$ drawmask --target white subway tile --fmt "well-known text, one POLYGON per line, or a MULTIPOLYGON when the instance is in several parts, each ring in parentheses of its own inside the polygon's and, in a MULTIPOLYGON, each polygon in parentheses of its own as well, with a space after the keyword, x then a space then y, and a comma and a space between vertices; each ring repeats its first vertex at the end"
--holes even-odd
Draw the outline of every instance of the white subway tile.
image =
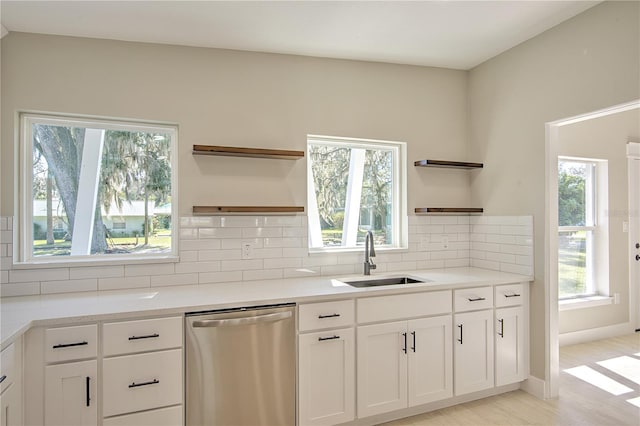
POLYGON ((425 261, 417 261, 416 264, 417 269, 439 269, 444 268, 445 264, 444 260, 429 260, 425 261))
POLYGON ((196 262, 198 259, 198 251, 194 250, 192 251, 180 251, 179 256, 180 263, 181 262, 196 262))
POLYGON ((208 227, 220 227, 220 217, 216 216, 192 216, 190 217, 181 217, 180 222, 180 227, 193 227, 197 228, 208 227))
POLYGON ((199 284, 215 283, 232 282, 242 281, 242 271, 229 271, 227 272, 219 272, 199 273, 199 284))
POLYGON ((151 287, 171 286, 188 285, 198 284, 198 278, 199 278, 197 273, 190 273, 186 274, 177 274, 162 276, 152 276, 150 283, 151 287))
POLYGON ((488 252, 476 250, 471 250, 470 253, 470 258, 473 259, 479 259, 481 260, 486 259, 486 253, 488 252))
POLYGON ((510 226, 504 225, 506 226, 500 226, 500 233, 504 234, 515 235, 523 235, 528 236, 532 235, 533 230, 531 226, 510 226))
POLYGON ((227 260, 221 261, 220 268, 221 271, 239 271, 250 270, 263 269, 263 259, 251 259, 249 260, 227 260))
POLYGON ((386 263, 386 270, 389 272, 405 271, 412 270, 416 270, 417 268, 417 262, 413 261, 409 261, 407 262, 392 262, 386 263))
POLYGON ((309 248, 304 247, 302 248, 283 248, 283 257, 299 257, 304 258, 309 256, 308 249, 309 248))
POLYGON ((299 227, 305 225, 304 221, 302 216, 267 216, 263 217, 264 227, 299 227))
POLYGON ((263 218, 254 216, 222 216, 220 219, 220 226, 227 228, 254 228, 263 226, 263 218))
POLYGON ((264 247, 267 248, 298 247, 302 246, 300 238, 263 238, 264 247))
POLYGON ((264 259, 263 264, 264 269, 292 268, 301 267, 302 265, 302 258, 275 258, 273 259, 264 259))
POLYGON ((493 252, 500 252, 500 246, 497 244, 489 243, 475 242, 471 242, 471 247, 469 247, 473 250, 479 250, 493 252))
POLYGON ((519 265, 533 266, 533 257, 531 256, 515 256, 515 263, 519 265))
POLYGON ((461 258, 459 259, 446 259, 445 262, 445 268, 467 267, 471 264, 469 258, 461 258))
POLYGON ((199 261, 224 260, 232 260, 241 258, 241 252, 240 248, 235 250, 203 250, 199 251, 198 256, 199 261))
POLYGON ((323 266, 334 265, 338 264, 338 255, 326 255, 315 255, 302 258, 302 263, 303 267, 323 266))
POLYGON ((271 269, 269 270, 244 270, 242 274, 243 280, 247 281, 254 280, 283 279, 283 269, 271 269))
POLYGON ((23 282, 21 283, 16 283, 0 284, 0 297, 25 296, 32 295, 36 295, 40 294, 40 282, 23 282))
POLYGON ((417 261, 424 260, 428 260, 432 257, 430 257, 430 252, 409 252, 407 253, 402 253, 401 257, 402 261, 402 262, 417 261))
POLYGON ((500 264, 497 262, 484 260, 476 259, 471 259, 470 263, 472 267, 474 267, 499 271, 500 269, 500 264))
POLYGON ((486 241, 487 234, 479 233, 471 233, 470 235, 470 239, 471 241, 484 242, 486 241))
POLYGON ((325 276, 338 275, 348 275, 356 273, 360 273, 363 271, 359 267, 359 265, 350 265, 344 264, 342 265, 334 265, 322 266, 320 267, 321 271, 321 275, 325 276))
POLYGON ((8 270, 12 269, 13 261, 12 257, 0 257, 0 270, 8 270))
POLYGON ((319 267, 301 267, 299 268, 290 268, 284 269, 283 274, 284 272, 284 278, 295 278, 308 277, 319 276, 321 271, 319 267))
POLYGON ((272 227, 270 228, 260 227, 258 228, 242 228, 242 238, 256 238, 279 237, 283 237, 283 228, 279 227, 272 227))
POLYGON ((128 265, 125 266, 125 277, 133 277, 150 275, 167 275, 175 273, 175 267, 173 263, 164 263, 162 264, 150 264, 128 265))
POLYGON ((150 276, 142 276, 140 277, 112 278, 98 278, 98 288, 100 291, 107 290, 125 289, 142 288, 150 288, 150 276))
POLYGON ((213 239, 236 238, 241 238, 243 228, 198 228, 198 237, 201 239, 213 239))
MULTIPOLYGON (((383 253, 378 253, 376 257, 374 259, 375 262, 383 263, 398 262, 402 262, 402 253, 398 253, 382 252, 383 253)), ((364 260, 364 253, 363 255, 363 262, 364 260)))
POLYGON ((458 250, 455 250, 451 251, 434 251, 430 253, 431 257, 432 260, 436 260, 453 259, 458 258, 457 251, 458 250))
POLYGON ((69 279, 69 268, 52 268, 48 269, 41 269, 19 270, 13 270, 9 271, 9 282, 13 283, 26 282, 31 282, 47 280, 47 281, 64 280, 69 279))
POLYGON ((6 230, 4 231, 0 231, 0 243, 12 243, 13 237, 13 232, 10 230, 6 230))
POLYGON ((417 226, 417 233, 422 234, 432 234, 436 233, 439 234, 443 234, 444 232, 444 225, 420 225, 422 226, 417 226))
POLYGON ((469 259, 470 257, 470 250, 457 250, 457 258, 460 259, 464 259, 462 258, 469 259))
POLYGON ((8 283, 9 279, 9 275, 8 271, 0 271, 0 283, 5 284, 3 283, 8 283))
POLYGON ((533 251, 533 247, 528 246, 502 244, 500 246, 500 252, 524 256, 528 256, 532 255, 533 251))
POLYGON ((70 268, 69 278, 72 279, 105 278, 124 277, 124 266, 120 265, 116 266, 110 266, 88 267, 74 267, 70 268))
POLYGON ((486 242, 490 243, 509 244, 514 244, 515 242, 516 237, 514 235, 492 234, 487 234, 486 237, 486 242))
POLYGON ((308 235, 308 231, 307 227, 284 227, 286 228, 282 228, 282 236, 285 237, 305 237, 308 235))
POLYGON ((362 264, 364 261, 364 253, 359 252, 357 253, 343 253, 338 256, 338 264, 362 264))
POLYGON ((494 261, 504 263, 508 263, 515 264, 516 260, 515 255, 511 254, 501 253, 488 252, 486 253, 486 257, 485 259, 489 261, 494 261))
POLYGON ((14 221, 14 218, 12 217, 7 217, 7 228, 8 230, 12 230, 14 229, 13 225, 14 221))
POLYGON ((522 245, 526 245, 533 246, 533 237, 531 236, 515 236, 515 244, 522 245))
POLYGON ((487 223, 493 225, 517 225, 518 223, 518 217, 516 216, 487 216, 487 223))
POLYGON ((209 262, 199 262, 179 263, 175 265, 175 274, 183 274, 203 272, 216 272, 220 271, 220 261, 211 261, 209 262))
POLYGON ((191 239, 191 240, 199 238, 198 237, 198 229, 196 228, 181 228, 180 231, 180 239, 183 240, 191 239))
POLYGON ((1 244, 0 245, 0 257, 7 257, 7 246, 8 244, 3 243, 1 244))
POLYGON ((430 219, 430 223, 436 225, 454 225, 458 223, 458 217, 456 216, 431 216, 430 219))
POLYGON ((533 218, 533 216, 519 216, 517 222, 518 225, 523 225, 533 227, 534 223, 533 218))
POLYGON ((458 225, 445 225, 444 228, 444 232, 447 234, 451 234, 466 233, 470 232, 470 228, 469 225, 462 225, 456 224, 458 225))
POLYGON ((502 263, 499 270, 505 272, 520 274, 525 275, 533 275, 533 270, 532 266, 516 265, 512 264, 502 263))
POLYGON ((216 239, 206 239, 204 240, 186 240, 182 241, 180 246, 181 250, 189 251, 190 250, 216 250, 220 248, 220 240, 216 239))
POLYGON ((470 233, 491 234, 499 234, 500 232, 500 226, 498 225, 481 225, 477 224, 479 225, 471 225, 470 233))
POLYGON ((282 258, 282 248, 265 248, 261 249, 254 249, 252 257, 257 259, 282 258))
POLYGON ((460 241, 471 241, 471 234, 467 232, 468 233, 458 233, 457 236, 457 240, 460 241))
POLYGON ((98 278, 91 278, 89 279, 68 280, 41 282, 41 293, 44 294, 71 293, 70 292, 98 291, 98 278))
POLYGON ((458 224, 463 225, 469 225, 471 221, 470 220, 470 216, 466 215, 462 216, 458 216, 457 218, 458 220, 458 224))
POLYGON ((487 220, 485 216, 478 216, 474 215, 469 217, 469 222, 471 225, 475 225, 486 224, 487 222, 487 220))
POLYGON ((0 217, 0 231, 3 231, 8 229, 7 224, 7 217, 0 217))

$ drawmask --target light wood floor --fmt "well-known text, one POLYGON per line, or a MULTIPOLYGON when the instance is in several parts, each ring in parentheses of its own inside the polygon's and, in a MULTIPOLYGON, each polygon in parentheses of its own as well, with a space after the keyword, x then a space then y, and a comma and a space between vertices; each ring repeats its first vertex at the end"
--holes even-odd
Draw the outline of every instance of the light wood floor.
POLYGON ((560 395, 557 399, 542 401, 520 390, 431 412, 421 415, 407 418, 385 424, 389 426, 448 425, 624 425, 636 426, 640 425, 640 409, 626 400, 640 397, 640 385, 599 366, 597 362, 621 356, 627 356, 640 360, 640 332, 630 335, 582 344, 563 347, 560 352, 560 395), (567 373, 563 370, 584 365, 587 366, 634 390, 618 396, 615 396, 567 373))

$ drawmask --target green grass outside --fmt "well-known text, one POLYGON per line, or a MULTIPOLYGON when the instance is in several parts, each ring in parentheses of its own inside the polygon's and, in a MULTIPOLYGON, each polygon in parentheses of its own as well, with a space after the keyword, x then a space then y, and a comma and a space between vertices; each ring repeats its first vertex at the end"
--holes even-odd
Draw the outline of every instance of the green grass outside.
POLYGON ((584 294, 586 291, 586 252, 578 247, 584 247, 587 235, 583 232, 573 234, 572 240, 574 245, 570 246, 561 242, 558 254, 559 255, 558 272, 559 297, 569 297, 578 294, 584 294))
MULTIPOLYGON (((171 236, 166 235, 150 236, 148 245, 144 245, 144 237, 121 237, 109 239, 107 245, 109 250, 113 253, 157 252, 162 251, 168 251, 171 247, 171 236)), ((54 244, 48 245, 45 240, 34 240, 33 247, 33 252, 34 256, 54 256, 69 255, 71 248, 71 241, 59 240, 55 240, 54 244)))

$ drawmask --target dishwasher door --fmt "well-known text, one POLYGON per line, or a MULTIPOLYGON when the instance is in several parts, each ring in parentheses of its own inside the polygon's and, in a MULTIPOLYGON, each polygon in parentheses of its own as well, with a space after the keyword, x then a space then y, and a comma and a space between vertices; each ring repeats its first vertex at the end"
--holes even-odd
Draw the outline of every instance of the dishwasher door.
POLYGON ((295 323, 295 305, 285 305, 221 311, 209 313, 186 314, 186 425, 221 426, 295 425, 295 376, 296 372, 295 323))

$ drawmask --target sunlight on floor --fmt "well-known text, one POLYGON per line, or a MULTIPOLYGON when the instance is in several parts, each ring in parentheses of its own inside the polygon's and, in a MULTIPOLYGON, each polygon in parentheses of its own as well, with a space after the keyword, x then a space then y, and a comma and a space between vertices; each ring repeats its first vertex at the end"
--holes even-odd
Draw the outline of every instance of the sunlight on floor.
POLYGON ((617 396, 629 392, 633 392, 633 389, 621 384, 616 381, 589 367, 584 365, 564 370, 565 372, 591 384, 607 392, 617 396))
POLYGON ((622 357, 613 358, 608 360, 597 362, 597 364, 619 375, 640 385, 640 360, 626 356, 620 356, 622 357))
POLYGON ((631 399, 627 400, 627 402, 640 408, 640 397, 638 397, 631 399))

